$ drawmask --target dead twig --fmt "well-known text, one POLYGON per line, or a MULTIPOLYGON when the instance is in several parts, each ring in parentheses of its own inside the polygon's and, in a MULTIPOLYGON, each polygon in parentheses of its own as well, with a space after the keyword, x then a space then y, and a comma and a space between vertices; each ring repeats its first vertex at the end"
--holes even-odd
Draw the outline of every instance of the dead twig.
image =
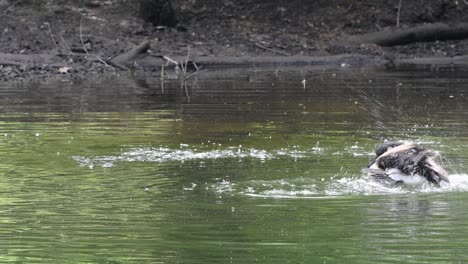
POLYGON ((376 28, 380 31, 382 30, 382 27, 377 23, 375 23, 376 28))
POLYGON ((277 50, 266 47, 258 43, 254 42, 255 45, 260 48, 276 53, 281 54, 286 56, 290 56, 290 54, 289 53, 277 50))
POLYGON ((283 64, 282 62, 275 70, 275 77, 278 77, 279 70, 282 68, 283 64))
POLYGON ((95 54, 90 54, 87 49, 83 39, 83 29, 82 25, 83 17, 81 17, 80 22, 80 28, 79 26, 80 35, 79 35, 82 46, 86 54, 86 55, 90 55, 94 57, 100 62, 106 66, 111 67, 111 65, 110 65, 99 56, 95 54))
POLYGON ((346 14, 352 9, 353 5, 353 3, 351 3, 348 8, 344 11, 344 14, 346 14))
POLYGON ((100 62, 106 66, 110 67, 112 66, 105 61, 99 56, 94 54, 90 54, 94 57, 100 62))
POLYGON ((17 4, 23 0, 18 0, 16 1, 6 8, 4 12, 3 12, 1 16, 6 16, 7 14, 10 10, 12 8, 17 4))
POLYGON ((195 62, 192 62, 192 63, 195 68, 197 72, 198 70, 199 72, 200 68, 195 62))
POLYGON ((205 69, 203 70, 197 71, 190 74, 185 77, 184 78, 183 80, 184 82, 190 78, 199 74, 208 70, 205 69))
POLYGON ((165 81, 164 80, 164 69, 165 65, 162 65, 161 67, 160 78, 161 82, 165 81))
POLYGON ((47 22, 43 23, 46 25, 47 25, 50 37, 55 47, 59 50, 60 50, 59 46, 57 45, 57 41, 56 41, 51 29, 50 24, 47 22))
POLYGON ((399 0, 397 15, 396 26, 398 29, 400 26, 400 17, 402 2, 402 0, 399 0))
POLYGON ((80 25, 79 29, 80 33, 80 40, 84 50, 86 54, 90 54, 89 53, 85 45, 83 38, 82 25, 83 17, 81 17, 80 21, 80 25))
POLYGON ((187 73, 187 69, 189 60, 190 52, 190 47, 188 47, 188 51, 185 59, 185 63, 181 63, 181 67, 184 74, 184 77, 187 73))
POLYGON ((65 47, 68 51, 69 54, 73 53, 72 52, 68 44, 60 33, 59 32, 59 36, 61 40, 61 41, 65 47))
POLYGON ((166 62, 166 66, 170 63, 175 64, 177 67, 179 64, 176 60, 169 58, 171 57, 165 56, 163 54, 162 58, 168 62, 166 62))

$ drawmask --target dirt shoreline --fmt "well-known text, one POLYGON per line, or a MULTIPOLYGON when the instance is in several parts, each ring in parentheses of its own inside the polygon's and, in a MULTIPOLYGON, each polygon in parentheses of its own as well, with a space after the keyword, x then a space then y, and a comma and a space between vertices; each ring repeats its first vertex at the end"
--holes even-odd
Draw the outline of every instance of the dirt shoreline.
POLYGON ((318 67, 354 67, 405 64, 468 64, 467 17, 468 5, 451 0, 419 1, 403 1, 399 19, 400 28, 395 27, 398 1, 319 1, 309 4, 294 0, 287 1, 275 0, 267 2, 257 0, 222 1, 206 0, 174 0, 179 19, 177 27, 169 28, 144 24, 138 17, 134 1, 119 0, 99 1, 52 1, 12 1, 2 0, 0 4, 0 22, 3 26, 0 35, 0 80, 9 81, 50 77, 60 75, 82 78, 92 75, 115 74, 133 69, 151 72, 174 69, 177 60, 179 70, 194 72, 202 68, 229 67, 245 67, 314 65, 318 67), (404 45, 385 45, 372 43, 372 38, 382 41, 403 41, 404 45), (129 52, 146 42, 147 46, 130 54, 129 52), (442 36, 448 36, 443 42, 437 39, 442 36), (424 42, 417 40, 418 33, 424 42), (366 41, 354 41, 362 38, 366 41))

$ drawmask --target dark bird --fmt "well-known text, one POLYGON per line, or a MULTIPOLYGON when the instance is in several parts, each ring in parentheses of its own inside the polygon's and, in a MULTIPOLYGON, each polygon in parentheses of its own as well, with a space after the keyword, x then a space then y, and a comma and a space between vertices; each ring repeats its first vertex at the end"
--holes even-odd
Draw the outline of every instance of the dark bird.
POLYGON ((439 187, 441 181, 449 182, 448 174, 434 159, 435 153, 420 145, 413 143, 391 142, 386 142, 379 146, 375 152, 375 156, 370 163, 367 168, 363 170, 373 179, 382 181, 386 183, 395 184, 405 184, 418 183, 425 180, 439 187))

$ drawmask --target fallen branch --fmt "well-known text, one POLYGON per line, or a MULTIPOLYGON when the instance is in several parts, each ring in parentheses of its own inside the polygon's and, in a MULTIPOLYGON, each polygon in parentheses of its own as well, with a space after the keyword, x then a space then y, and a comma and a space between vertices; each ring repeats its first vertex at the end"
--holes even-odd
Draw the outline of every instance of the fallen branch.
POLYGON ((258 47, 274 53, 276 53, 287 56, 290 56, 290 54, 286 52, 281 51, 269 48, 258 43, 254 42, 254 44, 258 47))
POLYGON ((460 23, 455 25, 451 25, 443 23, 436 23, 432 24, 426 24, 410 28, 402 29, 385 30, 352 37, 349 41, 360 44, 365 43, 370 43, 382 46, 391 46, 404 45, 419 42, 427 42, 441 40, 439 41, 450 40, 468 39, 468 23, 460 23))
POLYGON ((150 47, 150 41, 146 40, 142 42, 142 43, 131 50, 122 54, 116 56, 112 58, 108 61, 109 63, 110 64, 120 69, 128 70, 131 65, 133 65, 136 59, 145 55, 150 47))

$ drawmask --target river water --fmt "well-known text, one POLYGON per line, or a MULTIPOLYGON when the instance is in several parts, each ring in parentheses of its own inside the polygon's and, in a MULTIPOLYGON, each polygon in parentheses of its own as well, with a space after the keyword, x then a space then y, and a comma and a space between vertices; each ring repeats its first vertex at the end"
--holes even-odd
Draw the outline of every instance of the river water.
POLYGON ((158 76, 111 77, 100 81, 50 81, 0 85, 0 263, 468 263, 468 176, 466 167, 468 156, 468 93, 468 70, 460 67, 402 67, 392 69, 293 70, 243 71, 234 74, 209 74, 192 77, 186 82, 166 79, 162 84, 158 76), (438 188, 428 185, 390 188, 368 181, 361 171, 372 157, 374 148, 385 139, 393 139, 424 143, 439 153, 442 164, 450 173, 451 182, 438 188))

